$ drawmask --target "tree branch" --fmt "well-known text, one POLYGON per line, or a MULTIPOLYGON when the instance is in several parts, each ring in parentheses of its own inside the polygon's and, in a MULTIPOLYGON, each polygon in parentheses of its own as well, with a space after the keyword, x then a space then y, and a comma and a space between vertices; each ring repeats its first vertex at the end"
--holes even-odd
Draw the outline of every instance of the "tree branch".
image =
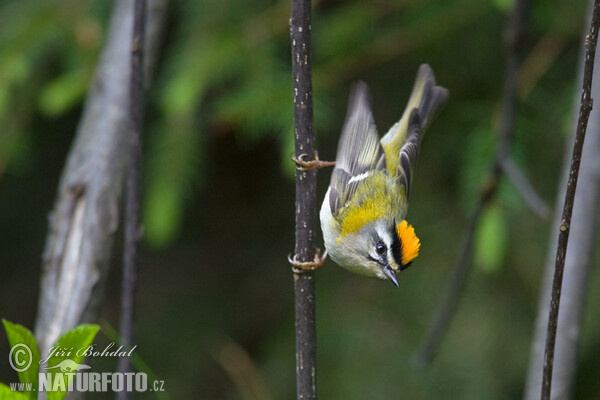
POLYGON ((518 0, 507 24, 506 35, 506 73, 498 128, 499 138, 494 157, 488 176, 479 196, 479 200, 471 216, 459 258, 444 298, 441 302, 431 327, 428 332, 424 343, 415 356, 415 362, 417 366, 422 367, 426 366, 434 356, 440 341, 448 327, 460 298, 469 270, 475 233, 483 211, 495 196, 502 174, 502 163, 509 155, 514 120, 518 69, 524 35, 527 27, 530 4, 530 0, 518 0))
MULTIPOLYGON (((119 0, 115 5, 111 17, 108 37, 93 79, 79 126, 62 175, 54 208, 49 220, 49 231, 44 252, 43 259, 39 306, 35 329, 35 333, 42 353, 50 348, 59 335, 81 323, 96 321, 110 260, 114 234, 119 226, 120 214, 119 207, 128 140, 126 135, 129 101, 128 87, 130 42, 133 16, 132 2, 119 0)), ((157 43, 161 33, 166 14, 167 0, 152 0, 148 42, 157 43)), ((157 54, 155 46, 146 59, 146 66, 155 63, 157 54)))
MULTIPOLYGON (((123 271, 121 301, 120 333, 121 341, 127 348, 133 344, 135 292, 137 277, 137 269, 136 260, 137 246, 140 236, 139 214, 140 204, 140 164, 142 148, 144 96, 144 80, 143 55, 146 6, 146 0, 134 0, 134 17, 131 45, 130 70, 130 121, 127 172, 126 184, 123 271)), ((130 372, 132 366, 128 357, 120 357, 117 370, 122 373, 130 372)), ((130 398, 130 392, 122 391, 117 394, 117 399, 124 400, 130 398)))
POLYGON ((598 35, 598 29, 600 25, 600 0, 595 0, 593 10, 590 32, 586 37, 585 44, 586 48, 583 79, 583 87, 580 104, 580 108, 570 169, 559 232, 554 275, 552 287, 552 295, 550 303, 544 361, 541 400, 550 400, 555 345, 565 260, 570 230, 571 220, 580 167, 588 120, 594 102, 591 97, 592 81, 598 35))
MULTIPOLYGON (((312 80, 311 75, 311 0, 292 0, 292 16, 290 22, 290 32, 292 47, 292 75, 293 79, 295 154, 296 159, 315 160, 313 124, 312 80)), ((316 370, 316 337, 314 272, 302 272, 294 269, 296 348, 297 399, 317 399, 316 370)), ((296 169, 296 218, 295 252, 294 261, 309 262, 315 259, 314 239, 316 216, 316 170, 296 169)))
POLYGON ((502 170, 508 179, 517 190, 521 197, 533 212, 542 219, 547 219, 551 211, 548 206, 540 197, 527 179, 519 169, 510 156, 507 156, 501 163, 502 170))
MULTIPOLYGON (((561 294, 561 309, 558 320, 555 349, 555 361, 552 376, 552 399, 572 398, 575 378, 577 370, 576 365, 585 299, 587 295, 589 274, 596 247, 598 208, 600 200, 600 170, 597 162, 600 151, 600 110, 596 109, 591 111, 586 138, 586 144, 583 150, 578 187, 575 197, 568 252, 565 259, 565 269, 567 273, 564 277, 561 294)), ((571 151, 574 140, 579 109, 579 103, 574 102, 573 117, 573 127, 570 137, 565 146, 561 178, 557 195, 552 227, 549 237, 548 250, 539 298, 537 317, 533 333, 528 370, 523 399, 530 400, 539 400, 542 383, 545 344, 548 320, 548 314, 557 249, 557 240, 562 213, 558 205, 564 199, 570 167, 571 151)), ((585 46, 582 42, 577 81, 582 82, 585 57, 585 46)), ((600 83, 597 79, 592 85, 592 98, 600 98, 600 83)), ((590 0, 586 20, 583 26, 590 26, 594 0, 590 0)), ((600 74, 600 63, 596 60, 594 74, 600 74)))
POLYGON ((425 338, 424 343, 413 359, 417 367, 422 368, 426 367, 434 357, 443 336, 446 331, 455 312, 467 277, 471 259, 475 232, 483 211, 486 206, 488 201, 482 199, 477 205, 469 221, 467 228, 467 232, 456 267, 453 273, 453 277, 448 286, 442 303, 440 304, 434 320, 425 338))

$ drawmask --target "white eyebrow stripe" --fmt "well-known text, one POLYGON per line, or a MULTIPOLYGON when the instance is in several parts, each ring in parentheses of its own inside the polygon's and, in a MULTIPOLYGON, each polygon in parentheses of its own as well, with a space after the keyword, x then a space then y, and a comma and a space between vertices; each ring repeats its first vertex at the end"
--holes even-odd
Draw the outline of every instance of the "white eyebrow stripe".
POLYGON ((351 177, 348 183, 352 183, 355 182, 360 181, 366 178, 370 175, 370 172, 365 172, 361 174, 356 176, 351 177))
POLYGON ((377 233, 386 246, 387 250, 386 259, 388 263, 394 271, 400 271, 400 266, 398 260, 395 261, 392 248, 393 244, 393 238, 388 230, 386 229, 384 224, 380 224, 377 228, 377 233))

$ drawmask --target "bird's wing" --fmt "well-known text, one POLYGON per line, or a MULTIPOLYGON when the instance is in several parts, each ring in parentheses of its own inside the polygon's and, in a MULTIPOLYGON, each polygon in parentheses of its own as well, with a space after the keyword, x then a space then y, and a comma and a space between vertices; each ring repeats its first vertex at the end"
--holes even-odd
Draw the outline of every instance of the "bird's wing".
POLYGON ((333 216, 349 200, 356 191, 358 184, 370 174, 373 170, 384 169, 386 165, 384 152, 380 143, 370 106, 368 88, 364 82, 359 82, 354 85, 350 97, 346 119, 339 142, 336 160, 336 166, 333 171, 330 186, 330 206, 333 216))
POLYGON ((432 69, 426 64, 422 64, 419 69, 412 92, 402 118, 391 128, 381 141, 386 157, 387 167, 391 174, 396 174, 405 187, 408 195, 410 189, 411 175, 414 169, 421 141, 424 131, 435 115, 446 103, 448 96, 448 90, 436 85, 435 77, 432 69))
POLYGON ((418 109, 413 109, 413 110, 408 121, 406 140, 399 153, 398 163, 396 167, 396 175, 400 184, 404 186, 407 198, 409 195, 413 170, 416 165, 420 141, 420 133, 422 132, 418 109))

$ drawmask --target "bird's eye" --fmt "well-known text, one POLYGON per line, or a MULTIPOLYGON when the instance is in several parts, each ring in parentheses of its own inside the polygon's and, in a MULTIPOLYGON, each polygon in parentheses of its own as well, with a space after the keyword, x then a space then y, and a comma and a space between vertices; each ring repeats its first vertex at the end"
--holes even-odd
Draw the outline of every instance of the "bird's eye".
POLYGON ((387 249, 384 243, 380 242, 376 244, 376 251, 378 255, 383 255, 387 250, 387 249))

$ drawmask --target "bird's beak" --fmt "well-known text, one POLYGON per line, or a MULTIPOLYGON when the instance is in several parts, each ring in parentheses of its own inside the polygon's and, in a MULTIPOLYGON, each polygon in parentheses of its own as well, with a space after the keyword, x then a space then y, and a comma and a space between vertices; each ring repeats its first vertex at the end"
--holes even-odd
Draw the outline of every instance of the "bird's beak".
POLYGON ((394 283, 396 287, 399 287, 398 281, 397 281, 395 272, 394 271, 389 265, 385 265, 387 266, 383 267, 383 272, 388 279, 393 283, 394 283))

